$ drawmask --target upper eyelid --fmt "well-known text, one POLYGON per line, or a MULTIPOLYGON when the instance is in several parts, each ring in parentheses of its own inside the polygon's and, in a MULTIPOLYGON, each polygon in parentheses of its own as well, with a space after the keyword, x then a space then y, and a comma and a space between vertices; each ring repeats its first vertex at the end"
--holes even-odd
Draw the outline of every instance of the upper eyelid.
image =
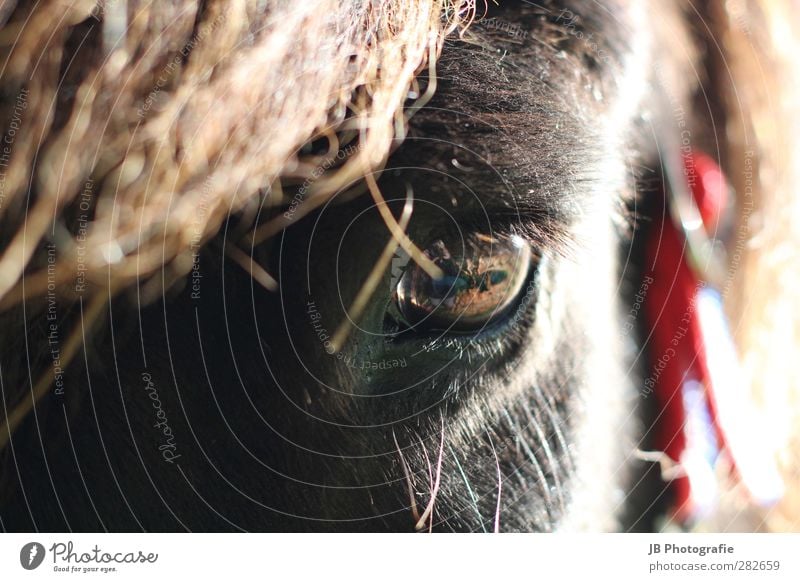
POLYGON ((520 236, 539 254, 547 252, 559 256, 570 256, 578 243, 571 233, 568 225, 551 216, 536 212, 514 212, 510 209, 498 210, 487 208, 484 213, 454 213, 453 218, 461 230, 472 232, 479 232, 500 237, 520 236))

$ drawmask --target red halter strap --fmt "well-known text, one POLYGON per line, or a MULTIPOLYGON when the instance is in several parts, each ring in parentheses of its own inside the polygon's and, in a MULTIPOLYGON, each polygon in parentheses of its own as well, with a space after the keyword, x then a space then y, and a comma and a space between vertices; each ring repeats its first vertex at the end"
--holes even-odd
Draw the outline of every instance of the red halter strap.
MULTIPOLYGON (((646 239, 646 274, 651 280, 643 308, 651 328, 651 335, 646 347, 650 356, 650 370, 644 384, 644 394, 654 394, 658 410, 654 439, 655 447, 676 463, 671 482, 674 504, 671 517, 684 524, 711 514, 716 507, 717 493, 715 470, 719 461, 724 459, 757 502, 763 504, 776 501, 781 496, 781 482, 774 465, 759 449, 751 434, 744 440, 743 431, 753 430, 747 419, 750 412, 740 374, 736 373, 737 359, 721 306, 722 297, 705 278, 708 271, 692 257, 712 257, 708 254, 697 253, 688 229, 701 229, 706 240, 712 242, 728 207, 729 190, 721 170, 709 156, 698 152, 682 155, 684 171, 677 176, 683 178, 687 196, 693 198, 695 223, 702 217, 702 224, 685 224, 679 212, 665 213, 646 239)), ((680 204, 673 196, 667 204, 680 204)))

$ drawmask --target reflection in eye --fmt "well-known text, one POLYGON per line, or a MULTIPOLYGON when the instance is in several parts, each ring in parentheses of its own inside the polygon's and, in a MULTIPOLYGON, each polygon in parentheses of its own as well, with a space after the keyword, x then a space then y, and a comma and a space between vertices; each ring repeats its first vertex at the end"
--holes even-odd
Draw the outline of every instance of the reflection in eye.
POLYGON ((412 328, 419 326, 429 329, 444 329, 460 331, 477 331, 492 320, 506 313, 515 303, 529 276, 533 261, 530 246, 521 237, 515 236, 499 238, 476 233, 465 240, 459 239, 449 246, 441 240, 436 240, 424 252, 445 274, 434 280, 412 261, 398 283, 395 294, 397 308, 412 328))

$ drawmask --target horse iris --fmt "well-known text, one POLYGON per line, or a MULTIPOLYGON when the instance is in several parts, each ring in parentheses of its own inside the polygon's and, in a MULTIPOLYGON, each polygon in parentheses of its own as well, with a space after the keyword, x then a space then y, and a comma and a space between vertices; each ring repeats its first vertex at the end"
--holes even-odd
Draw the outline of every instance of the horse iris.
POLYGON ((438 238, 424 252, 445 274, 437 279, 432 278, 415 263, 410 263, 397 284, 395 295, 397 307, 409 326, 458 331, 477 331, 509 310, 522 290, 532 267, 532 253, 530 247, 520 236, 501 237, 476 234, 452 244, 438 238))

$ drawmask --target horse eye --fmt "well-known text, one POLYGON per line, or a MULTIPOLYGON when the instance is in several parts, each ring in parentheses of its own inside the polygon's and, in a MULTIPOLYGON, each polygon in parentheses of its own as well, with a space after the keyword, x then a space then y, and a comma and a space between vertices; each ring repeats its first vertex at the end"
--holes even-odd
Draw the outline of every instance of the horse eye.
POLYGON ((424 252, 445 274, 434 280, 412 260, 399 280, 395 292, 396 307, 411 329, 435 329, 466 332, 477 331, 508 312, 516 303, 533 267, 533 254, 528 243, 518 236, 498 238, 476 233, 465 239, 458 239, 455 244, 447 244, 441 239, 432 243, 424 252))

